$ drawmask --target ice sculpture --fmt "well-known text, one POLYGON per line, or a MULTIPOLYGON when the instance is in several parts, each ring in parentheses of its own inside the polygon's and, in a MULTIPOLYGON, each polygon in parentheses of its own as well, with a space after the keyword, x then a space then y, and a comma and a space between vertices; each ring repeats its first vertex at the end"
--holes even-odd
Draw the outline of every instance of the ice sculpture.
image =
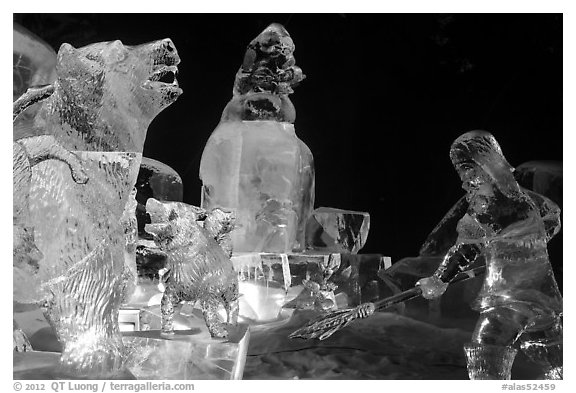
POLYGON ((306 248, 318 251, 331 252, 351 253, 356 254, 364 246, 367 239, 370 226, 370 217, 369 213, 344 210, 333 208, 321 207, 314 210, 306 225, 306 248))
POLYGON ((31 351, 32 347, 28 338, 24 332, 20 329, 17 323, 13 319, 13 352, 24 352, 31 351))
POLYGON ((138 239, 138 226, 136 216, 136 210, 137 204, 136 197, 137 189, 134 187, 131 192, 126 203, 123 214, 121 218, 121 223, 124 229, 125 239, 125 251, 124 249, 125 263, 124 270, 122 274, 125 281, 122 297, 124 303, 128 302, 136 287, 138 280, 138 275, 136 261, 136 250, 138 239))
POLYGON ((301 69, 295 65, 293 41, 284 27, 273 23, 249 44, 242 65, 236 75, 232 98, 224 110, 220 123, 209 138, 203 153, 200 166, 200 177, 203 181, 202 196, 202 207, 209 211, 217 207, 234 211, 239 225, 232 235, 234 250, 238 252, 286 252, 303 249, 305 225, 313 207, 314 199, 314 170, 312 152, 297 136, 294 129, 295 109, 288 96, 293 92, 292 87, 305 78, 301 69))
MULTIPOLYGON (((26 29, 14 22, 13 27, 13 102, 17 99, 31 87, 52 84, 56 79, 56 66, 57 56, 55 51, 47 44, 38 37, 26 29)), ((36 107, 28 109, 21 117, 20 120, 21 125, 26 122, 31 120, 36 112, 36 107)), ((28 136, 19 133, 18 137, 28 136)), ((22 130, 27 127, 21 127, 22 130)))
POLYGON ((174 335, 173 319, 177 308, 182 301, 194 302, 199 301, 207 327, 212 337, 226 337, 228 333, 226 324, 221 321, 218 312, 218 306, 223 305, 227 315, 227 324, 236 325, 238 314, 238 277, 228 256, 212 236, 197 223, 198 209, 192 206, 177 202, 167 202, 163 203, 151 198, 147 202, 146 207, 153 223, 145 225, 145 230, 153 235, 156 244, 167 256, 167 272, 164 276, 164 292, 161 303, 162 317, 162 335, 168 338, 174 335))
POLYGON ((48 160, 57 160, 67 165, 73 180, 78 183, 83 184, 87 182, 88 178, 81 166, 81 161, 77 156, 58 145, 52 136, 45 135, 33 137, 23 138, 13 143, 13 292, 14 300, 24 303, 33 303, 41 300, 41 296, 38 291, 40 286, 38 271, 39 271, 39 262, 43 257, 34 240, 34 229, 30 224, 29 199, 32 177, 32 168, 42 162, 48 160))
POLYGON ((37 245, 44 257, 38 265, 45 314, 63 346, 58 375, 71 377, 108 378, 123 374, 123 345, 118 324, 118 313, 126 283, 126 238, 122 218, 137 176, 148 125, 158 113, 172 103, 182 92, 173 76, 177 70, 179 57, 171 40, 167 39, 133 47, 125 46, 119 41, 98 43, 77 49, 64 43, 58 52, 57 75, 52 94, 42 101, 27 134, 38 135, 50 134, 64 148, 73 151, 83 161, 82 168, 90 180, 85 186, 70 180, 70 171, 66 165, 55 160, 41 162, 33 168, 30 192, 30 225, 34 227, 37 245))
POLYGON ((464 346, 470 379, 510 379, 510 370, 517 350, 511 346, 517 342, 528 357, 542 366, 545 379, 562 379, 562 297, 557 286, 548 257, 547 242, 560 230, 559 207, 545 198, 533 199, 520 188, 513 175, 513 169, 503 156, 500 146, 490 133, 483 131, 473 131, 462 135, 452 144, 450 157, 462 181, 469 207, 466 213, 457 225, 458 238, 455 245, 449 250, 436 272, 430 277, 418 280, 424 297, 430 299, 438 297, 445 291, 450 279, 482 255, 486 261, 486 272, 483 286, 474 303, 474 308, 481 313, 470 344, 464 346))
POLYGON ((233 249, 232 239, 230 234, 235 228, 235 218, 234 213, 225 211, 216 207, 208 214, 204 220, 203 226, 211 237, 215 239, 228 256, 228 257, 232 257, 233 249))
POLYGON ((152 239, 144 230, 144 225, 149 222, 146 212, 145 206, 148 198, 154 198, 160 201, 183 201, 183 185, 181 177, 174 169, 162 162, 143 156, 136 184, 137 192, 136 199, 138 203, 137 209, 138 233, 140 237, 147 239, 152 239))

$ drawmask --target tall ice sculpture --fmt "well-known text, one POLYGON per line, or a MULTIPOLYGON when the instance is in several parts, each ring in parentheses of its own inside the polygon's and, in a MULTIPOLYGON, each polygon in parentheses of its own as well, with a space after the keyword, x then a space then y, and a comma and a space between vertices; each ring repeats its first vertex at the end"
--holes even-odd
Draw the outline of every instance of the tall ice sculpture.
POLYGON ((242 65, 236 75, 232 98, 224 110, 219 124, 210 137, 203 152, 200 167, 200 176, 203 182, 202 193, 202 207, 209 211, 216 207, 234 211, 236 215, 237 228, 232 233, 234 252, 282 252, 301 251, 304 247, 304 229, 314 205, 314 170, 312 152, 296 135, 294 126, 295 110, 288 96, 293 92, 292 88, 305 78, 300 68, 295 65, 294 44, 286 29, 278 24, 272 24, 249 44, 242 65))
POLYGON ((452 145, 450 157, 462 181, 469 207, 457 226, 458 238, 434 274, 417 282, 424 297, 430 299, 440 296, 446 289, 450 280, 459 272, 474 262, 482 254, 486 262, 486 272, 483 285, 473 305, 480 315, 472 336, 472 342, 464 347, 470 379, 510 379, 510 372, 518 347, 533 361, 541 366, 544 379, 562 379, 563 370, 562 353, 562 299, 548 258, 547 243, 560 229, 559 207, 543 196, 532 198, 518 185, 513 175, 513 168, 505 159, 498 143, 490 133, 483 131, 473 131, 461 135, 452 145))
MULTIPOLYGON (((124 370, 124 348, 118 325, 119 307, 134 277, 133 257, 126 257, 132 245, 127 237, 127 228, 135 226, 126 224, 125 208, 136 181, 148 125, 158 113, 176 100, 182 92, 174 77, 180 59, 171 40, 165 39, 147 44, 132 47, 123 45, 120 41, 98 43, 77 49, 68 44, 62 44, 57 57, 57 78, 48 96, 41 101, 31 127, 25 130, 15 121, 15 141, 26 135, 51 135, 60 146, 72 152, 82 163, 82 170, 89 182, 79 182, 70 175, 71 167, 60 160, 47 160, 36 163, 32 169, 29 199, 29 222, 22 225, 34 228, 34 242, 44 257, 38 262, 40 287, 17 289, 21 291, 40 291, 32 297, 43 304, 46 318, 54 329, 63 348, 57 373, 58 377, 79 378, 99 378, 130 377, 124 370)), ((47 369, 45 379, 55 375, 47 369)), ((128 210, 133 210, 133 200, 128 210)))

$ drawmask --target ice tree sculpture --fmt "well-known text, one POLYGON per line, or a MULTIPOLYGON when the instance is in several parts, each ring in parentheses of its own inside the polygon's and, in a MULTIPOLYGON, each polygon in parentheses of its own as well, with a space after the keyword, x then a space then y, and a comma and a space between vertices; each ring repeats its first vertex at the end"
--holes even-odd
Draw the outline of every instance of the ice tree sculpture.
POLYGON ((239 226, 232 234, 234 251, 247 252, 255 251, 284 252, 303 249, 304 245, 304 233, 306 222, 312 210, 314 201, 314 172, 313 159, 310 149, 296 136, 294 127, 295 109, 288 96, 295 85, 304 79, 301 69, 295 65, 293 41, 284 27, 273 23, 249 44, 242 65, 236 75, 232 98, 224 110, 220 123, 209 138, 203 153, 200 166, 200 177, 203 181, 202 194, 202 207, 209 211, 217 207, 234 211, 239 226))
POLYGON ((229 333, 226 324, 237 325, 238 309, 238 277, 227 254, 211 234, 197 222, 199 209, 181 202, 160 202, 151 197, 147 202, 146 209, 151 218, 152 223, 145 226, 145 230, 154 236, 155 243, 167 256, 166 273, 163 277, 165 291, 161 301, 162 327, 161 334, 170 339, 174 334, 173 319, 181 301, 194 302, 199 301, 207 327, 212 337, 226 337, 229 333), (227 315, 226 323, 221 322, 218 312, 219 305, 223 305, 227 315))
POLYGON ((457 138, 451 148, 450 157, 462 181, 469 207, 466 213, 457 225, 458 237, 456 243, 448 252, 436 272, 430 277, 422 279, 418 282, 424 297, 429 299, 438 297, 443 293, 452 277, 483 255, 486 261, 486 272, 483 286, 474 303, 474 308, 481 313, 472 337, 472 342, 464 347, 470 379, 510 379, 510 370, 517 352, 513 345, 519 342, 521 348, 530 359, 541 365, 546 379, 561 379, 563 370, 562 359, 562 297, 558 289, 548 257, 547 243, 560 229, 559 208, 545 197, 531 198, 520 187, 513 177, 513 167, 506 161, 496 140, 490 133, 483 131, 471 131, 457 138))
MULTIPOLYGON (((126 283, 126 237, 122 219, 127 201, 136 181, 148 125, 159 112, 175 101, 182 92, 173 76, 180 60, 171 39, 165 39, 133 47, 125 46, 119 41, 98 43, 77 49, 68 44, 62 44, 57 57, 57 79, 48 98, 43 99, 26 134, 35 135, 50 135, 66 149, 73 151, 82 161, 82 168, 90 180, 83 186, 71 180, 69 167, 55 160, 41 162, 33 168, 30 192, 30 225, 34 227, 37 245, 44 256, 39 265, 43 303, 46 317, 54 328, 63 348, 60 360, 60 375, 93 378, 110 378, 123 372, 123 346, 118 324, 118 313, 126 283)), ((15 131, 22 131, 16 118, 15 131)))

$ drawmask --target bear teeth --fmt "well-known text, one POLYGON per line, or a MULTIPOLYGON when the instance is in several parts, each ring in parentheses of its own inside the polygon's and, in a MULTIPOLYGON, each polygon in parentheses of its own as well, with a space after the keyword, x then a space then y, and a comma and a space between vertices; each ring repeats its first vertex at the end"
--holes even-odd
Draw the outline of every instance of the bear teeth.
POLYGON ((159 82, 169 84, 177 85, 176 77, 178 72, 177 67, 171 66, 167 66, 169 67, 164 67, 154 72, 149 79, 150 81, 155 82, 159 82))

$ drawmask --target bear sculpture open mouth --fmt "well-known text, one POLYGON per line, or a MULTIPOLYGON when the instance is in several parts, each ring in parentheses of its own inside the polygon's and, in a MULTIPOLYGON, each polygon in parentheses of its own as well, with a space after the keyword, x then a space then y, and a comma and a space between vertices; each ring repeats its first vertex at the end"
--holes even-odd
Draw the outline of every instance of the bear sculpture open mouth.
MULTIPOLYGON (((160 49, 159 52, 154 60, 154 67, 151 74, 142 86, 146 89, 150 89, 155 91, 175 93, 176 96, 182 93, 177 80, 178 69, 177 65, 180 63, 180 59, 177 53, 174 49, 168 49, 164 50, 160 49)), ((164 48, 173 48, 169 44, 164 48)))
POLYGON ((178 82, 176 77, 178 72, 177 66, 174 65, 170 66, 163 66, 155 71, 153 73, 146 82, 145 85, 153 88, 156 87, 174 87, 178 88, 178 82))

